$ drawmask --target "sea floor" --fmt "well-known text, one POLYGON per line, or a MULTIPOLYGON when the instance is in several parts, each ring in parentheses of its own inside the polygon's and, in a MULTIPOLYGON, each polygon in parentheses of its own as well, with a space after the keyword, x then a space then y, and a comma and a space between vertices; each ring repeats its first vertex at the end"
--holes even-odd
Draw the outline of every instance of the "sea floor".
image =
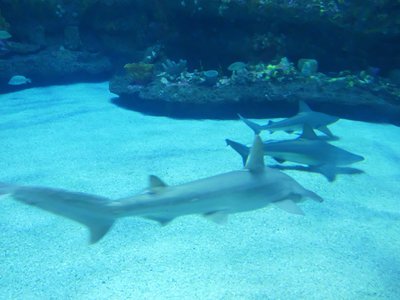
MULTIPOLYGON (((308 201, 301 204, 306 216, 294 216, 275 208, 268 208, 246 213, 231 215, 226 225, 216 225, 199 216, 180 217, 164 228, 154 222, 134 217, 119 220, 106 237, 97 244, 88 245, 88 230, 77 223, 17 202, 8 197, 0 199, 0 299, 400 299, 400 127, 341 120, 330 127, 341 139, 333 143, 367 158, 353 166, 364 170, 364 174, 340 175, 335 182, 329 182, 319 174, 296 171, 286 171, 307 188, 317 193, 326 200, 322 203, 308 201)), ((252 132, 241 121, 181 120, 149 116, 115 106, 106 83, 34 88, 0 96, 0 182, 57 187, 117 198, 133 194, 146 188, 148 174, 156 174, 171 185, 241 168, 241 159, 233 150, 225 146, 225 137, 250 144, 252 132)))

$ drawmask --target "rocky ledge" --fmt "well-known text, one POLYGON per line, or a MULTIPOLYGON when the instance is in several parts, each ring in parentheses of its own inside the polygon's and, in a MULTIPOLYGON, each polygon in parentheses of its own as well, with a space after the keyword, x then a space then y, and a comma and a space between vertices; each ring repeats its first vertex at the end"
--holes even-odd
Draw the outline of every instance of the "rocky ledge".
POLYGON ((229 118, 236 117, 238 112, 250 117, 281 117, 293 115, 297 110, 297 104, 299 100, 305 101, 315 109, 351 119, 400 124, 400 90, 398 86, 385 79, 369 75, 364 72, 356 75, 347 73, 328 76, 321 73, 317 73, 311 76, 305 76, 298 72, 294 71, 274 78, 260 78, 253 80, 244 79, 238 80, 237 74, 221 78, 216 84, 211 86, 200 80, 195 83, 196 74, 181 76, 180 80, 170 81, 160 74, 148 84, 139 84, 132 82, 132 78, 124 74, 115 76, 110 82, 110 91, 120 97, 113 100, 117 105, 153 114, 184 118, 229 118), (183 81, 182 78, 191 78, 183 81))

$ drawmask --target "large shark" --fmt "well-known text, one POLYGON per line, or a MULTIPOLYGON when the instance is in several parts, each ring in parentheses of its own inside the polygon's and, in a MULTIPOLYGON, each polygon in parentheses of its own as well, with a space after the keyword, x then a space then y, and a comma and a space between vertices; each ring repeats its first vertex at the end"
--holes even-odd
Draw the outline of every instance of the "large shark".
POLYGON ((324 113, 312 111, 306 103, 300 100, 299 105, 299 110, 298 114, 292 117, 279 121, 274 122, 272 121, 265 125, 260 125, 245 118, 239 115, 240 119, 258 133, 264 130, 268 130, 272 133, 276 131, 285 131, 291 133, 297 130, 302 130, 303 126, 306 125, 310 126, 312 128, 322 132, 331 138, 335 137, 332 133, 327 126, 339 120, 339 118, 324 113))
MULTIPOLYGON (((264 154, 273 158, 280 163, 287 161, 308 165, 311 171, 315 171, 324 175, 330 181, 334 180, 338 172, 347 170, 338 167, 346 166, 364 160, 364 157, 350 152, 330 144, 316 136, 316 135, 309 125, 305 125, 302 134, 299 138, 291 140, 273 141, 263 143, 263 148, 264 154)), ((228 139, 226 139, 227 144, 242 156, 243 162, 245 162, 250 152, 250 147, 228 139)), ((350 170, 348 171, 354 171, 354 169, 350 170)))
POLYGON ((292 178, 281 171, 265 167, 263 157, 263 143, 257 134, 244 169, 230 172, 174 186, 168 186, 156 176, 150 176, 149 189, 142 193, 122 199, 114 200, 99 196, 82 193, 44 187, 34 187, 0 184, 0 195, 8 194, 16 200, 76 221, 87 226, 91 233, 91 243, 97 242, 108 232, 117 218, 130 216, 138 216, 157 221, 164 226, 177 217, 185 215, 200 214, 216 222, 223 222, 229 214, 259 209, 272 204, 292 214, 304 214, 297 203, 309 198, 316 201, 321 202, 322 198, 313 192, 304 188, 292 178))

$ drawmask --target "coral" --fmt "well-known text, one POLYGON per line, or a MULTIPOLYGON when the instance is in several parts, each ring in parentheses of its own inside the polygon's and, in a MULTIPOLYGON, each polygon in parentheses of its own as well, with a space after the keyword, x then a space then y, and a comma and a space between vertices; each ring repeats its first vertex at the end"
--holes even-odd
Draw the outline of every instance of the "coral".
POLYGON ((154 65, 153 64, 141 63, 128 63, 130 64, 125 64, 124 68, 129 79, 133 82, 139 84, 145 84, 150 82, 153 76, 154 69, 154 65))
POLYGON ((172 80, 176 78, 182 73, 186 71, 187 67, 187 61, 182 59, 181 59, 177 62, 167 59, 163 64, 162 62, 162 66, 165 72, 168 76, 170 80, 172 80))

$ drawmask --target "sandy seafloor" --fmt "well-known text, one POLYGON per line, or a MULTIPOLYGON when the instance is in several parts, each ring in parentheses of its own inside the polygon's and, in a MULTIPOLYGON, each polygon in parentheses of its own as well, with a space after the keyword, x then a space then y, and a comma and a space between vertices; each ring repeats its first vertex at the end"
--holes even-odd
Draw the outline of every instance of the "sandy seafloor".
MULTIPOLYGON (((176 219, 169 226, 161 227, 155 222, 133 217, 119 220, 106 237, 97 244, 88 246, 88 230, 77 223, 17 202, 8 197, 0 200, 0 299, 400 299, 400 128, 390 125, 341 120, 330 127, 341 139, 334 144, 364 156, 366 160, 353 166, 364 170, 365 174, 339 176, 332 184, 319 174, 295 171, 287 172, 307 188, 319 194, 326 200, 322 203, 308 201, 301 204, 306 216, 298 216, 273 208, 232 215, 226 225, 217 225, 199 216, 187 216, 176 219)), ((106 83, 35 88, 0 96, 0 181, 31 185, 58 187, 117 198, 138 192, 147 186, 147 174, 156 174, 172 185, 240 168, 242 159, 224 144, 225 137, 244 142, 252 142, 252 132, 241 121, 181 120, 149 116, 115 106, 106 83)))

